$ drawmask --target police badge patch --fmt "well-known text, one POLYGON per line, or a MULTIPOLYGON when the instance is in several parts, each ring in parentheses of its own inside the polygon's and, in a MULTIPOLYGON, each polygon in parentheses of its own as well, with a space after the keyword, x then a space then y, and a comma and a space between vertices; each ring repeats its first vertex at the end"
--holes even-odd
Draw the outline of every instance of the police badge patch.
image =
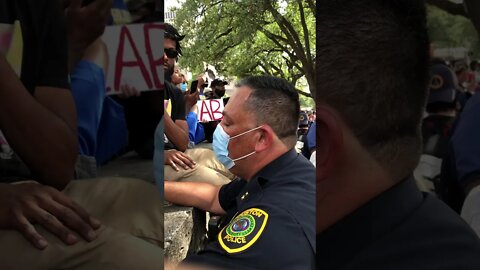
POLYGON ((233 219, 218 235, 218 239, 220 244, 224 250, 231 254, 240 252, 246 250, 256 242, 263 232, 268 220, 268 214, 263 210, 256 208, 251 208, 244 211, 233 219))

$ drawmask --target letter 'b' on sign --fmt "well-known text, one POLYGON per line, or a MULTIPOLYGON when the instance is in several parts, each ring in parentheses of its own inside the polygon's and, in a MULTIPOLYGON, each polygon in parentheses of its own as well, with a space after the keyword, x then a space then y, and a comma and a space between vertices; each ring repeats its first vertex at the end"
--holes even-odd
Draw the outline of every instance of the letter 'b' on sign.
POLYGON ((200 122, 213 121, 219 121, 223 119, 223 116, 224 104, 222 99, 215 99, 211 100, 200 100, 197 102, 197 106, 199 109, 198 115, 198 119, 200 122))
POLYGON ((157 23, 151 23, 147 24, 136 24, 117 26, 108 26, 103 34, 102 39, 107 48, 108 60, 108 68, 106 76, 107 90, 107 95, 117 94, 121 93, 122 86, 129 86, 141 91, 160 90, 164 88, 163 81, 164 81, 163 60, 164 51, 163 48, 164 25, 157 23))

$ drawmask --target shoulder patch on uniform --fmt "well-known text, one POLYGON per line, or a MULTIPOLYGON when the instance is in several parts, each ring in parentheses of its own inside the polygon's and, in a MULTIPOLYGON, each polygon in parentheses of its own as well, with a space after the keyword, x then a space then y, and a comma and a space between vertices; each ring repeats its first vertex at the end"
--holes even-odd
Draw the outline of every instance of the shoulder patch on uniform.
POLYGON ((240 252, 246 250, 254 244, 262 234, 266 226, 269 216, 265 211, 257 208, 251 208, 244 211, 234 218, 232 220, 218 235, 218 239, 220 244, 224 250, 231 254, 240 252))

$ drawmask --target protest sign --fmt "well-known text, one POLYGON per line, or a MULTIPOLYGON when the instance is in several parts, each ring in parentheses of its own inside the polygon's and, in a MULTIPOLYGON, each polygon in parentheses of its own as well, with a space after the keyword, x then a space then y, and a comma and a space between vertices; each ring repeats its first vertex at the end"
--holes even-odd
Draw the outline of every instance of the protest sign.
POLYGON ((126 85, 133 87, 140 91, 145 91, 163 89, 164 70, 163 69, 163 45, 164 25, 157 23, 151 23, 147 24, 137 24, 114 26, 107 26, 101 40, 106 44, 108 55, 108 72, 106 78, 106 90, 108 95, 120 93, 120 87, 126 85))
POLYGON ((201 100, 197 101, 198 113, 197 117, 200 122, 219 121, 223 119, 223 116, 224 104, 222 99, 212 99, 210 100, 201 100))

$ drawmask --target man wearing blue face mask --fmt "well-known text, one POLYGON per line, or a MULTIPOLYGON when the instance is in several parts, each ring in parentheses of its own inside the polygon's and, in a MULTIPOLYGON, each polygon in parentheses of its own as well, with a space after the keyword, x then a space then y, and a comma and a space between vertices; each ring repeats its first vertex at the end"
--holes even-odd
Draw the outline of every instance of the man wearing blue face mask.
POLYGON ((181 91, 185 93, 187 90, 187 83, 185 82, 181 83, 179 86, 181 91))
POLYGON ((297 137, 296 133, 299 117, 299 98, 295 88, 284 80, 268 76, 247 77, 237 83, 235 92, 226 106, 223 119, 215 131, 213 137, 213 148, 216 156, 229 170, 239 178, 226 185, 220 186, 196 182, 165 182, 165 200, 178 204, 193 206, 216 214, 223 215, 220 226, 221 230, 212 242, 203 250, 186 258, 183 264, 193 264, 224 269, 314 269, 315 243, 315 183, 315 168, 305 157, 296 153, 294 149, 297 137))

